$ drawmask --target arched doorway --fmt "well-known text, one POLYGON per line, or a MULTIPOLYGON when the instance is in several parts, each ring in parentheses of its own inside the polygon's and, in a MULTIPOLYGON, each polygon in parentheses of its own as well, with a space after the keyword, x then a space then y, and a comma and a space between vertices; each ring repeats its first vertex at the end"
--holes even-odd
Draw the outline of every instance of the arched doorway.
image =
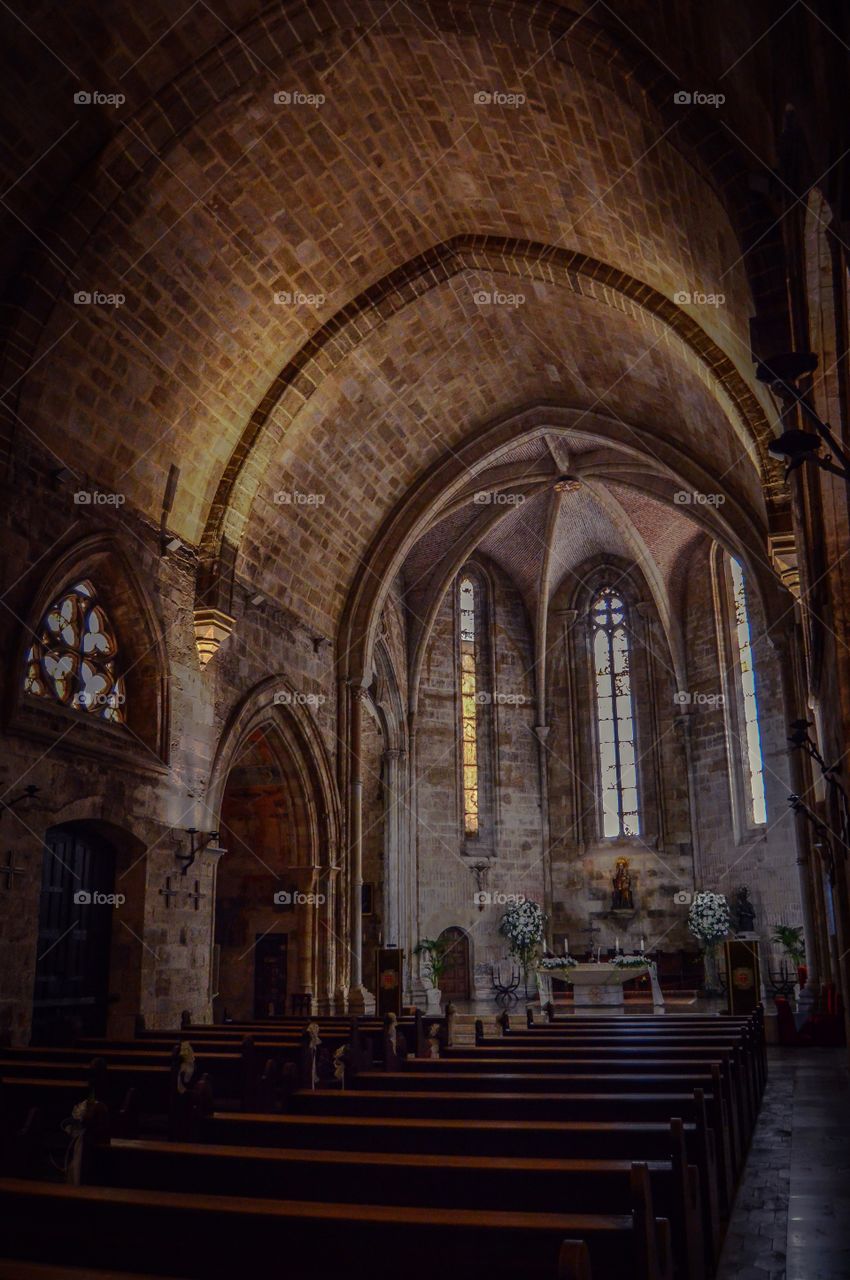
POLYGON ((266 727, 250 732, 229 770, 222 800, 220 829, 227 852, 219 865, 216 896, 217 1000, 215 1014, 241 1020, 281 1016, 296 1007, 293 998, 312 995, 317 890, 313 873, 307 801, 295 763, 275 733, 266 727))
POLYGON ((76 823, 48 829, 44 841, 36 968, 34 986, 32 1043, 64 1040, 78 1034, 97 1035, 105 1034, 109 1002, 110 953, 115 902, 115 851, 111 843, 86 825, 76 823))
POLYGON ((468 1000, 470 996, 470 958, 469 939, 467 933, 459 927, 449 927, 440 934, 439 941, 446 946, 446 965, 439 984, 443 999, 455 999, 468 1000))

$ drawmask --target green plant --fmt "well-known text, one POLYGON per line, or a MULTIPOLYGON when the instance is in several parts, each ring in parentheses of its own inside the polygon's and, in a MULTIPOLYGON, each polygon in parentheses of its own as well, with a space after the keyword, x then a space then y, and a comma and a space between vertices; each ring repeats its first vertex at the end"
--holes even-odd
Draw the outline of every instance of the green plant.
POLYGON ((423 957, 423 966, 425 975, 434 987, 438 987, 440 979, 447 965, 447 959, 448 945, 440 940, 424 938, 414 947, 414 954, 423 957))
POLYGON ((805 959, 805 945, 802 926, 780 925, 775 926, 771 939, 775 943, 780 944, 796 968, 802 965, 805 959))

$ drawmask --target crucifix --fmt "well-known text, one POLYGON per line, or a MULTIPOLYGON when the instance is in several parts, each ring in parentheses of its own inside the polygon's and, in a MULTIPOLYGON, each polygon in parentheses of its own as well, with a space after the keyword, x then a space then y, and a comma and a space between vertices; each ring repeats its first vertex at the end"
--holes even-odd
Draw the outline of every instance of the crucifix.
POLYGON ((601 933, 601 929, 596 925, 592 917, 591 917, 586 931, 589 937, 589 948, 592 957, 594 950, 594 935, 601 933))
POLYGON ((178 896, 178 890, 171 888, 171 878, 169 875, 166 879, 165 886, 159 890, 160 895, 165 898, 165 904, 167 909, 170 909, 171 905, 171 899, 178 896))
POLYGON ((8 890, 12 888, 14 881, 14 876, 20 876, 25 874, 24 868, 17 867, 13 865, 13 855, 12 851, 7 851, 6 860, 6 865, 0 869, 0 874, 6 874, 6 889, 8 890))
POLYGON ((195 901, 193 903, 195 911, 199 910, 200 902, 206 895, 201 892, 199 880, 196 879, 194 883, 194 891, 189 891, 187 896, 195 901))

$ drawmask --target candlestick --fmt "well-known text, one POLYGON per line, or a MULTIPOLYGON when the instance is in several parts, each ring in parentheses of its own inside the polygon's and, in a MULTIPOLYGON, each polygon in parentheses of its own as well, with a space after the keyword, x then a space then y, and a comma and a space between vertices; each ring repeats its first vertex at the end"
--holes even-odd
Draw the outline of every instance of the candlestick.
POLYGON ((568 956, 569 954, 569 945, 568 938, 565 934, 563 943, 564 947, 564 954, 568 956))
POLYGON ((640 947, 641 953, 643 953, 645 948, 644 947, 644 940, 643 936, 641 936, 640 941, 640 947))
POLYGON ((619 937, 615 935, 615 954, 619 954, 619 937))

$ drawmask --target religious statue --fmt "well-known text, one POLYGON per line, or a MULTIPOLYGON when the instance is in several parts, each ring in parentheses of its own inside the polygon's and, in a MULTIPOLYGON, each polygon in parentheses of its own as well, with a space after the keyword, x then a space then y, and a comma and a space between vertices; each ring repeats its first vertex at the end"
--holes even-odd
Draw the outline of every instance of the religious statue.
POLYGON ((749 892, 747 886, 742 886, 737 889, 732 911, 736 933, 754 932, 755 911, 752 903, 749 898, 749 892))
POLYGON ((621 856, 616 861, 613 881, 612 910, 634 909, 634 905, 631 887, 631 876, 629 870, 629 863, 626 857, 621 856))

